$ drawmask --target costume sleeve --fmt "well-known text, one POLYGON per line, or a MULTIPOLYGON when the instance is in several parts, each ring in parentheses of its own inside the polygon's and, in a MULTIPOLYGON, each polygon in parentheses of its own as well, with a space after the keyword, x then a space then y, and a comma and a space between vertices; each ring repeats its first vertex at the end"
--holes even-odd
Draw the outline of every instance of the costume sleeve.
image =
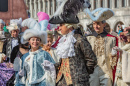
POLYGON ((95 65, 97 64, 97 60, 95 55, 93 51, 92 52, 92 48, 90 44, 86 38, 84 36, 80 42, 79 41, 80 45, 80 48, 83 54, 84 54, 84 58, 86 63, 87 69, 89 74, 93 73, 95 65))
POLYGON ((4 42, 2 54, 3 52, 6 56, 6 50, 7 40, 4 42))

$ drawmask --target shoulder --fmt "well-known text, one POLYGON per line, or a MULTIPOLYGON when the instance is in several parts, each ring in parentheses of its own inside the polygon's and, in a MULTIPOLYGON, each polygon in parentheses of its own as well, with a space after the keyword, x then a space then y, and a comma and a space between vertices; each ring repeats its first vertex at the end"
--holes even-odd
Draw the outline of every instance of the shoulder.
POLYGON ((85 43, 83 42, 88 43, 88 41, 86 37, 79 34, 74 34, 74 36, 77 41, 77 43, 85 43))
POLYGON ((25 58, 29 55, 29 51, 28 53, 24 54, 21 58, 24 62, 25 58))
POLYGON ((117 37, 110 34, 107 34, 107 37, 111 37, 112 38, 117 39, 117 37))

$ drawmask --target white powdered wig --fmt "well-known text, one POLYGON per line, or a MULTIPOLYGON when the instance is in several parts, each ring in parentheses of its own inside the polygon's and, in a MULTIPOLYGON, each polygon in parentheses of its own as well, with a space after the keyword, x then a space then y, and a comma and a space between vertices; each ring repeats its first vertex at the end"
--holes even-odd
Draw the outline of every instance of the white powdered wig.
POLYGON ((37 37, 41 39, 41 43, 46 44, 47 42, 47 33, 45 31, 41 31, 34 29, 27 29, 24 33, 21 39, 21 43, 24 44, 26 44, 29 40, 31 37, 37 37))
POLYGON ((65 26, 68 28, 74 27, 72 28, 76 29, 77 27, 77 25, 75 24, 67 24, 66 22, 65 26))

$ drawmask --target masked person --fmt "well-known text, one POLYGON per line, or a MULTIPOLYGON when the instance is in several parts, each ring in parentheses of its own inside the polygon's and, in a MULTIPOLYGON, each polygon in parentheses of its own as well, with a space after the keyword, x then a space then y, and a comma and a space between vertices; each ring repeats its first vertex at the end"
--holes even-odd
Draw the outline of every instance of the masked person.
POLYGON ((85 11, 87 15, 89 15, 93 22, 93 26, 94 30, 90 36, 87 36, 87 38, 92 47, 93 50, 96 55, 97 59, 97 65, 94 69, 94 73, 90 75, 90 80, 89 78, 90 84, 90 86, 112 86, 115 76, 115 74, 116 68, 115 68, 117 60, 117 53, 116 55, 112 55, 111 52, 113 47, 118 46, 118 42, 117 38, 109 34, 105 31, 105 27, 106 23, 105 21, 110 18, 114 15, 114 13, 111 9, 107 8, 98 8, 93 11, 91 13, 89 9, 86 9, 85 11))
POLYGON ((56 64, 55 63, 56 70, 57 68, 57 73, 56 86, 89 86, 89 73, 92 73, 95 65, 96 65, 96 59, 95 55, 92 50, 90 45, 86 38, 77 33, 75 33, 75 29, 77 28, 77 25, 75 24, 79 23, 79 20, 77 16, 76 16, 80 9, 81 8, 87 3, 85 6, 89 8, 90 6, 89 2, 87 1, 83 2, 80 0, 65 0, 67 1, 62 1, 61 4, 58 9, 54 15, 50 20, 49 23, 54 24, 59 24, 59 29, 61 32, 63 36, 63 37, 59 39, 59 42, 56 48, 57 50, 56 52, 60 59, 60 62, 56 64))

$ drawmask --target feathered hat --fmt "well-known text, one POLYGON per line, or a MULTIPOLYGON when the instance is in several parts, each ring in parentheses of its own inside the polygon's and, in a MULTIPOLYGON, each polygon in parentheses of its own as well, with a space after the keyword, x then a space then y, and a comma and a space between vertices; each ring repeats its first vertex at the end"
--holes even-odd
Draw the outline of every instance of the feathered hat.
POLYGON ((114 13, 113 10, 112 10, 109 8, 98 8, 96 9, 91 12, 89 11, 91 10, 87 9, 84 10, 88 17, 89 17, 93 20, 91 21, 103 21, 108 19, 112 17, 113 15, 114 17, 114 13))
POLYGON ((37 14, 39 20, 40 25, 43 25, 41 27, 44 27, 42 28, 43 30, 46 29, 46 27, 47 27, 48 30, 50 30, 50 24, 48 23, 49 22, 49 19, 50 19, 48 14, 44 12, 39 12, 37 14), (47 26, 46 26, 47 25, 47 26))
POLYGON ((1 19, 0 18, 0 23, 4 25, 5 25, 5 22, 1 19))
MULTIPOLYGON (((26 44, 31 37, 36 37, 40 38, 42 43, 45 44, 47 43, 47 34, 46 29, 42 29, 42 27, 40 26, 43 26, 39 24, 41 23, 39 23, 35 20, 31 18, 27 18, 29 19, 25 19, 22 23, 23 28, 25 26, 26 26, 30 29, 25 30, 25 33, 24 31, 23 35, 21 39, 21 43, 24 44, 26 44)), ((47 26, 48 25, 43 24, 46 26, 47 26)), ((47 28, 48 27, 46 27, 46 28, 47 28)))
POLYGON ((12 19, 10 20, 10 24, 16 24, 20 27, 22 22, 22 18, 18 18, 20 19, 12 19))
POLYGON ((10 24, 10 25, 6 27, 9 31, 10 34, 12 32, 10 31, 16 30, 20 30, 20 27, 15 23, 14 23, 10 24))
POLYGON ((81 9, 86 8, 90 8, 91 6, 89 2, 87 1, 89 0, 58 0, 59 6, 57 10, 53 16, 50 20, 49 23, 54 24, 68 23, 75 24, 79 23, 79 18, 78 20, 77 14, 81 9))

